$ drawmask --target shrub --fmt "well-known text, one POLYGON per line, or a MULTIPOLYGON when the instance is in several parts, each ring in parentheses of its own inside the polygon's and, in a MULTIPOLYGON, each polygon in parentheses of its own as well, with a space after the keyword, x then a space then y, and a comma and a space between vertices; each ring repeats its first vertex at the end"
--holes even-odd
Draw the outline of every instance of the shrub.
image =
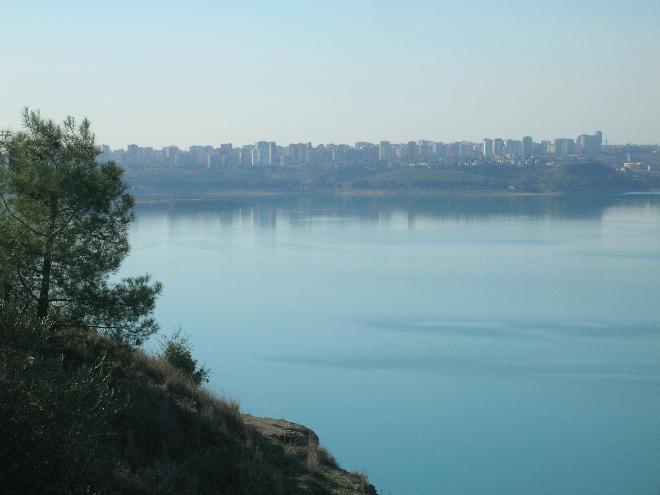
POLYGON ((0 302, 0 435, 2 446, 0 450, 0 475, 3 493, 42 493, 97 494, 113 492, 114 476, 113 470, 112 423, 120 407, 108 375, 104 370, 104 359, 101 355, 96 361, 68 370, 63 355, 55 350, 51 343, 53 333, 47 322, 24 316, 10 307, 0 302))
POLYGON ((321 463, 330 467, 335 468, 339 467, 337 462, 333 455, 324 447, 318 447, 318 456, 321 463))
POLYGON ((185 335, 179 326, 171 336, 165 339, 161 344, 161 351, 160 358, 164 360, 185 375, 191 377, 198 386, 208 381, 210 370, 204 366, 198 367, 198 363, 192 356, 192 346, 187 335, 185 335))

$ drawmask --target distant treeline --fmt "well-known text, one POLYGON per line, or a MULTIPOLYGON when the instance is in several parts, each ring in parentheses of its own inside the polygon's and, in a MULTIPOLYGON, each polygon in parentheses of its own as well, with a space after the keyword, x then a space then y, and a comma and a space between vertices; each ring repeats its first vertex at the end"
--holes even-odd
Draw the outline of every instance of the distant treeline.
POLYGON ((620 172, 609 166, 597 163, 580 163, 555 166, 539 165, 521 167, 488 165, 440 167, 436 168, 420 166, 395 168, 384 168, 380 166, 368 166, 344 168, 308 168, 289 169, 241 168, 234 169, 174 168, 149 167, 140 169, 128 169, 125 176, 132 193, 137 196, 158 196, 205 195, 222 192, 240 191, 295 192, 315 191, 334 192, 359 192, 382 191, 396 192, 435 191, 468 191, 472 192, 503 191, 529 193, 555 192, 560 193, 605 193, 643 191, 660 188, 660 174, 648 173, 620 172))

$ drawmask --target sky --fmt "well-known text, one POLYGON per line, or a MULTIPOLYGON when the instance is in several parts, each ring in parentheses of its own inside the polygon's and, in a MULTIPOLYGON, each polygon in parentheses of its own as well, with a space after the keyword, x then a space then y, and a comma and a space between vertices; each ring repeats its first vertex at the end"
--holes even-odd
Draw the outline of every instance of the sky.
POLYGON ((237 146, 258 141, 336 143, 388 140, 395 142, 423 139, 448 142, 460 140, 480 141, 485 137, 551 139, 601 131, 609 144, 660 143, 660 0, 540 1, 505 0, 421 1, 363 0, 341 1, 136 1, 0 1, 0 35, 4 47, 0 64, 0 128, 19 129, 21 109, 27 106, 57 120, 69 115, 90 118, 98 141, 117 149, 131 143, 153 146, 233 143, 237 146))

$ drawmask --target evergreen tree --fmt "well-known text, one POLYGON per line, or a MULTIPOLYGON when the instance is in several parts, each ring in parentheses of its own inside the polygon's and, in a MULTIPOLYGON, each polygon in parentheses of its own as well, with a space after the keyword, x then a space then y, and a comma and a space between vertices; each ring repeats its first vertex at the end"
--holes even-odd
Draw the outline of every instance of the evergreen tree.
POLYGON ((83 120, 79 125, 70 116, 60 124, 42 118, 40 114, 24 109, 24 130, 15 133, 5 132, 0 141, 0 256, 1 296, 41 318, 45 317, 59 325, 76 325, 100 328, 132 344, 139 345, 159 328, 151 315, 162 285, 150 281, 149 275, 125 279, 115 283, 110 280, 129 251, 127 229, 132 217, 133 200, 122 181, 122 169, 114 163, 100 163, 96 160, 99 155, 89 121, 83 120))

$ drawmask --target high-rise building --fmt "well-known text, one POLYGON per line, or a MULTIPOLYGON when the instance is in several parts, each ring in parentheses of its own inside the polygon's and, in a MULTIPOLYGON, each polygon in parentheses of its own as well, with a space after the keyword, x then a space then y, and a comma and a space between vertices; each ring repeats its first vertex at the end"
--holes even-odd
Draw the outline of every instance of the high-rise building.
POLYGON ((425 140, 419 140, 417 148, 418 154, 418 159, 421 161, 430 161, 432 158, 432 142, 425 140))
POLYGON ((493 143, 492 139, 484 138, 483 142, 482 153, 484 157, 489 158, 493 156, 493 143))
POLYGON ((239 166, 245 167, 252 166, 252 159, 253 145, 246 145, 241 148, 239 158, 239 166))
POLYGON ((292 143, 288 145, 286 153, 287 157, 287 163, 293 165, 304 163, 304 159, 305 155, 304 150, 304 145, 292 143))
POLYGON ((279 166, 280 162, 279 161, 279 153, 275 142, 268 142, 267 146, 268 152, 267 158, 268 166, 273 167, 279 166))
POLYGON ((551 153, 553 147, 553 143, 551 141, 547 140, 542 140, 539 144, 539 153, 543 154, 547 154, 551 153))
POLYGON ((474 147, 473 143, 469 142, 461 142, 459 145, 458 153, 458 157, 461 158, 473 158, 474 156, 474 147))
POLYGON ((382 162, 386 162, 392 160, 392 150, 391 145, 389 141, 380 141, 379 145, 378 154, 378 159, 382 162))
POLYGON ((521 141, 509 139, 505 142, 505 146, 506 154, 515 156, 519 156, 521 153, 521 141))
POLYGON ((433 154, 435 160, 439 160, 446 157, 447 155, 447 149, 445 144, 443 143, 437 142, 432 145, 433 154))
POLYGON ((131 144, 127 146, 127 155, 132 159, 136 159, 139 153, 139 146, 135 144, 131 144))
POLYGON ((254 167, 267 167, 269 164, 269 153, 270 143, 265 141, 260 141, 254 144, 252 151, 252 158, 251 165, 254 167))
POLYGON ((221 166, 226 167, 237 167, 240 163, 240 149, 233 148, 225 153, 222 157, 221 166))
POLYGON ((378 161, 379 150, 379 146, 372 143, 364 142, 356 142, 355 145, 356 154, 360 162, 365 163, 373 163, 378 161))
POLYGON ((576 145, 575 140, 567 138, 559 138, 554 140, 553 150, 554 154, 558 155, 573 154, 576 152, 576 145))
POLYGON ((504 142, 502 139, 498 138, 493 140, 492 145, 493 146, 492 153, 495 156, 502 156, 504 153, 504 142))
POLYGON ((598 131, 593 135, 581 135, 577 138, 576 143, 577 152, 583 154, 591 154, 600 153, 602 150, 602 132, 598 131))
POLYGON ((189 152, 193 158, 194 164, 203 166, 210 167, 211 163, 211 155, 213 151, 213 147, 208 145, 204 146, 189 146, 189 152))
POLYGON ((446 155, 448 159, 455 159, 459 157, 460 151, 460 143, 458 142, 454 142, 452 143, 448 143, 446 146, 446 155))
POLYGON ((417 144, 415 141, 411 141, 406 144, 405 150, 406 158, 411 164, 417 161, 418 161, 419 157, 418 153, 417 144))
POLYGON ((524 158, 529 158, 533 156, 534 150, 534 145, 532 137, 528 136, 524 136, 522 141, 521 152, 521 156, 524 158))

